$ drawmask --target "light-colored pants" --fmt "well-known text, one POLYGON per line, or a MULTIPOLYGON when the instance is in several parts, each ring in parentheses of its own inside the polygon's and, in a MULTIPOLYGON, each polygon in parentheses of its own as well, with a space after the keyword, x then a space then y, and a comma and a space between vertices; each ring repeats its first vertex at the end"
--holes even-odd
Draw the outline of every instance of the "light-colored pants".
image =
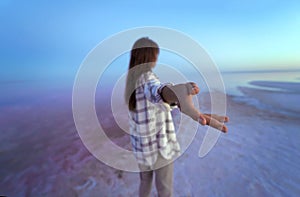
POLYGON ((141 171, 140 173, 140 177, 139 196, 142 197, 149 197, 151 192, 153 179, 153 174, 155 174, 155 183, 158 194, 159 197, 171 197, 173 192, 173 173, 174 167, 173 162, 163 167, 157 169, 156 170, 157 166, 161 166, 161 164, 167 161, 167 160, 163 158, 160 154, 158 154, 158 158, 153 168, 146 166, 140 164, 139 167, 141 171))

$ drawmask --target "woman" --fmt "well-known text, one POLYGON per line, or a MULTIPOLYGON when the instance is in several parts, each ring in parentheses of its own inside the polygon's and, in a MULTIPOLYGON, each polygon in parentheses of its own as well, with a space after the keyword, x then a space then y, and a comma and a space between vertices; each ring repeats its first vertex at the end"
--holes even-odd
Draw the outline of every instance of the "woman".
POLYGON ((152 70, 155 67, 159 52, 159 47, 155 42, 148 38, 141 38, 135 42, 132 48, 126 84, 125 99, 128 105, 129 113, 131 141, 134 153, 139 165, 140 171, 140 177, 139 196, 149 196, 151 191, 152 185, 153 174, 155 174, 155 182, 157 191, 159 196, 172 196, 173 184, 173 166, 172 159, 180 154, 180 147, 177 140, 171 113, 172 106, 178 106, 182 113, 186 114, 203 125, 209 124, 227 133, 227 129, 222 122, 229 121, 227 117, 214 115, 202 114, 193 106, 192 100, 192 96, 199 92, 198 86, 194 83, 179 84, 174 86, 170 83, 162 84, 152 70))

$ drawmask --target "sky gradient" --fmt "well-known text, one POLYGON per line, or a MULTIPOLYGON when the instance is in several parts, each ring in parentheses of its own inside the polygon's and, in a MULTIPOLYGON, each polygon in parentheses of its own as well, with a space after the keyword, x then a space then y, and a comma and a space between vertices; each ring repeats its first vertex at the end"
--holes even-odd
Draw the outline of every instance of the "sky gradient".
POLYGON ((271 0, 261 1, 212 1, 208 2, 194 1, 187 1, 178 3, 174 1, 112 1, 108 2, 94 1, 75 3, 71 1, 58 2, 50 1, 19 1, 1 0, 0 5, 0 17, 1 27, 0 34, 1 44, 0 49, 1 67, 2 71, 0 77, 4 79, 19 79, 42 78, 46 76, 67 77, 73 78, 82 61, 89 51, 104 39, 114 34, 127 29, 144 26, 157 26, 166 27, 178 30, 192 37, 209 53, 221 71, 230 71, 270 69, 300 69, 300 1, 275 1, 271 0))

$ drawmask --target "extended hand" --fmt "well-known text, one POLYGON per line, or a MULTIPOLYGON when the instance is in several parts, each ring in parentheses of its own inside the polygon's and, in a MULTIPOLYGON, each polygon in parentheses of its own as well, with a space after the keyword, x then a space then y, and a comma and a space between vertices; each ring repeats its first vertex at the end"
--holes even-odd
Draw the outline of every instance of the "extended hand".
POLYGON ((185 84, 180 84, 172 86, 167 86, 162 89, 162 96, 166 103, 177 103, 182 113, 183 113, 189 116, 196 121, 203 125, 208 125, 219 130, 220 130, 225 133, 229 130, 227 128, 224 124, 224 122, 228 122, 229 118, 226 116, 221 116, 213 114, 203 114, 198 111, 195 107, 192 100, 192 96, 198 94, 200 90, 196 83, 192 83, 194 82, 190 82, 185 84))

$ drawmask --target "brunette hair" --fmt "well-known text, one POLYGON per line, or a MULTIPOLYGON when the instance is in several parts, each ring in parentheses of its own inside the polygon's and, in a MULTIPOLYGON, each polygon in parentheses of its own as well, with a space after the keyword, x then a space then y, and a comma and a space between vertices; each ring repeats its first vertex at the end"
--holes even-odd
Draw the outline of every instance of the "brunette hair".
POLYGON ((157 57, 159 53, 159 48, 157 44, 152 40, 147 37, 143 37, 143 38, 138 39, 134 44, 131 50, 130 59, 127 77, 126 81, 125 100, 127 104, 130 111, 134 111, 136 108, 136 101, 135 92, 136 87, 135 87, 137 79, 144 73, 150 71, 155 64, 157 57))

